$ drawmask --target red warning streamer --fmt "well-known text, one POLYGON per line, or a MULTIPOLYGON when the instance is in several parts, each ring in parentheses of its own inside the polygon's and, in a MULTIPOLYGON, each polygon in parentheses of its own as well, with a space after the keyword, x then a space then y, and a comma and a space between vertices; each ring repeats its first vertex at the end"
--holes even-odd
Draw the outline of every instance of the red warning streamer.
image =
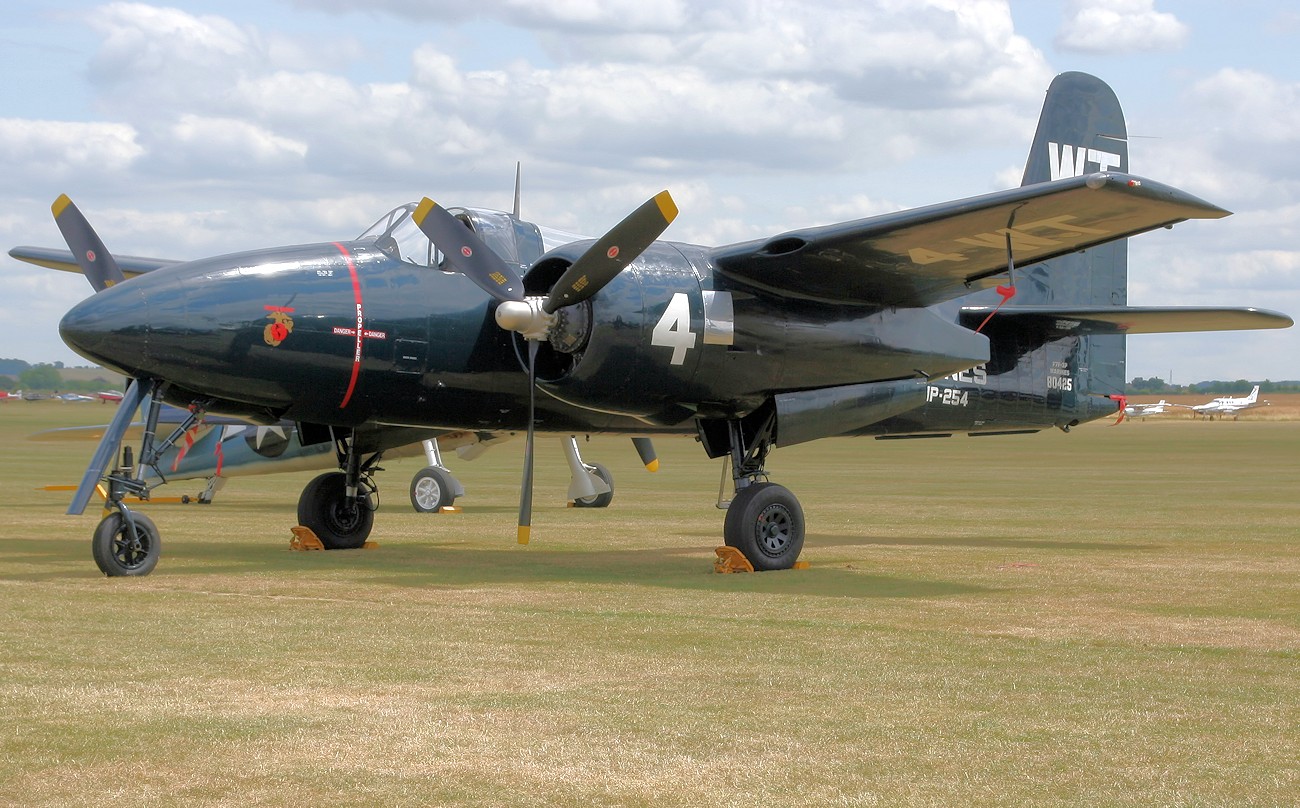
POLYGON ((985 319, 975 331, 975 333, 980 333, 984 327, 999 309, 1009 301, 1016 293, 1016 289, 1014 285, 1010 286, 1002 286, 1000 285, 996 287, 997 293, 1002 297, 1001 301, 988 315, 985 319))
POLYGON ((1117 425, 1123 421, 1126 417, 1127 401, 1126 395, 1120 394, 1113 394, 1105 396, 1117 402, 1118 418, 1111 426, 1117 425))

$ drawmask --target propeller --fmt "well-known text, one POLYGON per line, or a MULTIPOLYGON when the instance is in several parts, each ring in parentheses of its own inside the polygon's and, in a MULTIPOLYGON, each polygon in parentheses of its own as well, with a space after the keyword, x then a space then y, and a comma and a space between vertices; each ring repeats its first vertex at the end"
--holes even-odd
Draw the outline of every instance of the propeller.
MULTIPOLYGON (((64 193, 50 206, 56 223, 80 269, 97 293, 126 279, 116 262, 88 221, 68 196, 64 193)), ((115 457, 122 439, 136 411, 148 398, 151 387, 130 378, 125 394, 94 452, 66 513, 70 515, 79 515, 83 513, 108 467, 115 457)))
POLYGON ((411 215, 417 226, 446 257, 449 262, 495 299, 501 302, 520 302, 525 300, 522 280, 516 270, 488 248, 476 234, 441 206, 426 196, 411 215))
POLYGON ((84 216, 66 194, 59 196, 51 207, 56 223, 80 269, 97 292, 126 280, 123 272, 84 216))
POLYGON ((598 240, 577 260, 571 265, 554 285, 543 306, 545 313, 551 314, 561 307, 577 304, 593 296, 657 239, 677 215, 678 211, 668 191, 663 191, 644 203, 598 240))
POLYGON ((647 437, 632 437, 632 441, 641 461, 647 470, 651 472, 656 472, 659 467, 658 458, 651 439, 647 437))
POLYGON ((645 202, 597 240, 565 271, 546 296, 525 297, 520 274, 487 247, 472 230, 426 196, 411 215, 416 224, 452 265, 499 302, 494 317, 501 328, 520 334, 527 340, 529 401, 523 478, 521 488, 518 543, 528 544, 531 525, 536 377, 536 358, 540 341, 548 337, 557 310, 592 298, 653 243, 676 217, 678 210, 668 191, 663 191, 645 202))

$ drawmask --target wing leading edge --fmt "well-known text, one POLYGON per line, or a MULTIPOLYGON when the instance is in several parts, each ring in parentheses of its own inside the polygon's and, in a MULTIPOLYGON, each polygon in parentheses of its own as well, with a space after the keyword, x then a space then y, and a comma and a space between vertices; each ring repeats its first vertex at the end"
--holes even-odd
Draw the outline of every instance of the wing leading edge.
POLYGON ((1191 219, 1222 218, 1230 212, 1170 186, 1129 175, 1110 173, 1068 178, 840 224, 788 232, 775 238, 720 247, 710 253, 720 272, 739 285, 784 296, 838 304, 907 307, 929 306, 993 285, 993 277, 1006 271, 1009 250, 1017 268, 1191 219))
MULTIPOLYGON (((66 250, 26 246, 19 246, 11 249, 8 254, 14 259, 43 267, 80 274, 82 270, 70 251, 66 250)), ((174 260, 129 256, 113 256, 124 275, 128 278, 181 262, 174 260)))

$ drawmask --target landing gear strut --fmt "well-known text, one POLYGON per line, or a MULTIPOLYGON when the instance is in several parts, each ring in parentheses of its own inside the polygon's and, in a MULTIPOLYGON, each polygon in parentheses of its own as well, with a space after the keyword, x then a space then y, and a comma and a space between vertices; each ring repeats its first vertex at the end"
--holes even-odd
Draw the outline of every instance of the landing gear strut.
POLYGON ((571 480, 568 495, 574 506, 580 508, 606 508, 611 502, 614 495, 612 475, 606 467, 599 463, 588 464, 583 461, 579 452, 576 436, 571 436, 563 442, 571 476, 571 480))
POLYGON ((327 549, 352 549, 362 547, 371 532, 377 501, 378 490, 372 476, 378 469, 379 453, 372 455, 363 462, 354 445, 354 437, 335 439, 336 448, 343 471, 325 473, 315 478, 304 488, 298 503, 298 519, 300 524, 311 529, 327 549))
POLYGON ((727 439, 735 493, 727 508, 724 524, 724 543, 739 550, 756 570, 792 569, 802 549, 805 532, 804 512, 795 496, 785 487, 768 481, 764 465, 774 434, 775 412, 767 411, 745 419, 732 419, 727 422, 727 439))

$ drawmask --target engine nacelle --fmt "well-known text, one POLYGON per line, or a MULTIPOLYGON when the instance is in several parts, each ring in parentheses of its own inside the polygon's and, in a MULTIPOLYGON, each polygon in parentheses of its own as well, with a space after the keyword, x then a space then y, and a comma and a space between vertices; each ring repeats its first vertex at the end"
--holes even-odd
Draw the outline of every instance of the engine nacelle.
MULTIPOLYGON (((656 243, 588 301, 558 309, 548 338, 539 348, 537 364, 538 386, 549 395, 586 409, 629 416, 654 424, 675 424, 689 419, 694 413, 678 405, 678 397, 693 389, 700 360, 699 348, 705 335, 700 273, 685 255, 670 244, 656 243)), ((537 263, 524 279, 527 294, 543 294, 588 246, 584 242, 561 247, 537 263)), ((521 358, 525 349, 522 338, 515 338, 521 358)))

